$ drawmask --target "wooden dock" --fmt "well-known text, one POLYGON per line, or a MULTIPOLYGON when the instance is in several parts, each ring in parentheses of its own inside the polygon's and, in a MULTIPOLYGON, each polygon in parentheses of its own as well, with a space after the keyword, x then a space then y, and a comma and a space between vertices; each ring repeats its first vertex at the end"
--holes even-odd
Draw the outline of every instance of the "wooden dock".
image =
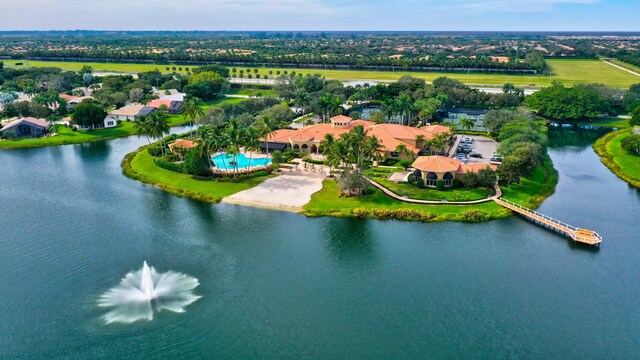
POLYGON ((578 228, 555 219, 507 200, 500 198, 496 198, 495 202, 502 206, 519 214, 529 220, 533 222, 570 238, 575 242, 598 247, 602 241, 602 237, 594 231, 578 228))

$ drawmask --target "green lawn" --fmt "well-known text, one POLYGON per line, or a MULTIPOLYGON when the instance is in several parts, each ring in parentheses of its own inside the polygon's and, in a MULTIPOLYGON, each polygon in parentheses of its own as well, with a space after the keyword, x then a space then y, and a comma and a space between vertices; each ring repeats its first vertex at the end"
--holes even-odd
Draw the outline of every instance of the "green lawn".
POLYGON ((618 128, 622 129, 630 127, 629 119, 616 118, 609 118, 607 119, 593 119, 592 121, 584 122, 579 122, 578 125, 587 125, 603 127, 618 128))
POLYGON ((608 152, 612 155, 614 160, 620 167, 627 177, 628 177, 635 181, 630 183, 640 184, 640 156, 632 155, 621 147, 622 140, 630 135, 632 131, 624 131, 610 140, 607 146, 608 152))
POLYGON ((402 171, 402 169, 376 168, 366 173, 370 178, 388 189, 401 196, 405 196, 413 199, 438 201, 442 200, 453 201, 469 201, 482 199, 494 195, 494 191, 481 188, 469 189, 462 188, 453 190, 440 191, 430 188, 421 189, 413 185, 406 183, 397 183, 387 180, 392 173, 398 171, 402 171))
POLYGON ((511 183, 509 187, 501 186, 503 194, 503 198, 520 204, 526 207, 536 209, 543 200, 553 194, 556 185, 558 181, 558 176, 557 172, 554 168, 550 158, 547 158, 544 165, 538 168, 531 177, 521 179, 520 184, 511 183))
POLYGON ((336 182, 332 180, 324 180, 322 190, 312 195, 312 200, 304 208, 304 214, 312 216, 361 217, 386 219, 391 218, 409 220, 436 221, 484 221, 509 217, 510 212, 493 202, 469 206, 441 205, 426 205, 406 203, 395 200, 375 188, 372 194, 354 197, 341 197, 336 182))
POLYGON ((194 178, 191 175, 178 173, 161 168, 154 163, 153 158, 143 147, 139 152, 135 152, 127 155, 123 161, 123 172, 128 176, 139 181, 159 187, 178 196, 184 196, 211 203, 218 203, 222 198, 253 187, 273 176, 265 176, 248 179, 237 183, 229 182, 219 182, 208 180, 202 180, 194 178))
MULTIPOLYGON (((547 59, 554 73, 550 76, 532 75, 514 75, 465 73, 427 72, 388 71, 338 70, 277 68, 273 67, 258 68, 261 76, 267 75, 271 78, 277 77, 276 72, 293 71, 304 74, 310 74, 319 73, 330 79, 355 80, 394 81, 405 75, 410 75, 431 81, 440 76, 446 76, 457 79, 469 84, 484 85, 500 85, 509 82, 522 86, 548 86, 552 80, 557 80, 569 85, 581 83, 602 83, 610 86, 627 88, 629 85, 640 82, 640 78, 624 71, 613 67, 595 59, 547 59)), ((14 68, 16 62, 23 62, 31 66, 40 66, 59 67, 66 70, 78 70, 84 65, 90 65, 97 71, 122 72, 135 73, 157 69, 165 73, 166 65, 119 63, 63 62, 47 61, 5 60, 5 66, 14 68)), ((238 71, 247 67, 237 67, 238 71)))
POLYGON ((253 96, 273 97, 277 97, 278 95, 277 91, 266 89, 244 88, 242 89, 232 88, 230 92, 228 94, 236 95, 253 96))
MULTIPOLYGON (((635 72, 640 73, 640 67, 636 66, 617 60, 613 59, 615 60, 611 60, 610 62, 627 69, 635 72)), ((640 80, 638 81, 639 83, 640 81, 640 80)))
MULTIPOLYGON (((98 141, 121 137, 130 136, 135 134, 132 122, 122 122, 118 127, 114 128, 96 130, 92 132, 84 131, 74 131, 62 125, 55 125, 56 129, 57 135, 43 138, 29 138, 14 140, 4 140, 0 141, 0 149, 53 146, 98 141)), ((226 98, 222 97, 205 103, 203 109, 207 109, 223 103, 236 103, 246 100, 241 98, 226 98)), ((180 114, 167 116, 170 127, 182 125, 186 123, 184 116, 180 114)))

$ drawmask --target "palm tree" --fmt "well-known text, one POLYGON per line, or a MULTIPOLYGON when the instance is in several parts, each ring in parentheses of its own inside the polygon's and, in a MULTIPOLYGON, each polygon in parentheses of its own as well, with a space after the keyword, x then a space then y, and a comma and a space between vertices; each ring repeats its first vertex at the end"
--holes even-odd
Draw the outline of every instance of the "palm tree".
POLYGON ((410 119, 411 114, 413 110, 413 103, 411 99, 408 95, 404 94, 399 96, 396 101, 397 110, 401 117, 401 125, 404 125, 404 120, 406 115, 407 125, 409 125, 410 119))
MULTIPOLYGON (((162 139, 165 135, 170 133, 170 126, 165 113, 159 111, 155 111, 146 118, 147 128, 146 126, 148 136, 155 139, 162 139)), ((164 154, 164 146, 162 150, 164 154)))
POLYGON ((134 122, 133 126, 137 136, 139 137, 144 134, 147 138, 149 144, 151 144, 148 128, 149 128, 147 120, 147 117, 143 115, 139 115, 134 121, 134 122))
MULTIPOLYGON (((190 128, 191 126, 191 122, 195 120, 199 117, 204 116, 204 111, 201 104, 200 100, 194 97, 188 97, 183 102, 181 111, 184 117, 184 120, 190 119, 190 128)), ((197 121, 196 124, 197 127, 197 121)), ((197 128, 196 131, 197 134, 197 128)))
POLYGON ((324 123, 326 119, 327 113, 332 109, 333 103, 333 98, 330 94, 326 93, 325 92, 320 98, 317 103, 317 106, 319 111, 321 115, 322 122, 324 123))
POLYGON ((396 103, 393 99, 386 99, 383 101, 382 108, 382 113, 387 119, 389 123, 391 119, 397 112, 397 108, 396 103))
POLYGON ((468 130, 469 130, 474 127, 475 127, 475 123, 472 119, 464 117, 460 119, 459 123, 460 123, 463 130, 463 136, 465 129, 468 130))
POLYGON ((269 158, 269 139, 275 135, 272 128, 270 124, 270 120, 267 114, 257 121, 254 125, 257 128, 259 135, 265 139, 265 143, 266 151, 267 158, 269 158))
POLYGON ((260 149, 260 134, 258 129, 254 127, 248 127, 245 131, 244 135, 244 139, 243 143, 244 143, 245 150, 250 152, 249 164, 249 168, 250 168, 252 161, 253 152, 260 149))
POLYGON ((240 152, 240 147, 242 143, 243 137, 243 129, 240 124, 235 118, 231 118, 226 125, 223 133, 226 138, 227 142, 226 153, 233 156, 234 166, 234 178, 236 178, 238 170, 237 161, 237 157, 240 152))

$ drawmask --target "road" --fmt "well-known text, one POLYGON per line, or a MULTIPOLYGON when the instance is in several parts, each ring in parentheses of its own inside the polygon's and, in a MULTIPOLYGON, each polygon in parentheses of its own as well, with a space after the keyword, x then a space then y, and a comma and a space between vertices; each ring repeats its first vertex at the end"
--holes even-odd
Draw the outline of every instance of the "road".
POLYGON ((618 65, 610 62, 606 60, 603 60, 603 62, 609 65, 624 71, 634 75, 636 76, 640 76, 640 73, 633 71, 618 65))

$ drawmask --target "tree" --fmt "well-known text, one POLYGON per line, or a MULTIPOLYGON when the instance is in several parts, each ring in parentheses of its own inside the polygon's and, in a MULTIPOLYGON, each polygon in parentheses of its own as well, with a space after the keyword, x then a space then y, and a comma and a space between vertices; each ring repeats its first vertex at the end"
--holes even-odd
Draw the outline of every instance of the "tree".
POLYGON ((145 93, 144 89, 140 88, 134 88, 129 91, 129 98, 131 101, 139 103, 140 102, 144 99, 145 93))
POLYGON ((554 82, 552 86, 539 90, 525 99, 525 103, 544 117, 561 120, 574 120, 588 118, 594 118, 610 111, 611 105, 608 100, 593 89, 579 86, 569 88, 565 87, 560 83, 554 82))
POLYGON ((283 153, 279 150, 275 150, 272 154, 272 163, 277 165, 278 164, 284 163, 286 160, 283 153))
POLYGON ((183 91, 189 95, 197 97, 203 100, 210 100, 214 98, 228 87, 228 81, 216 72, 205 71, 196 73, 188 77, 189 84, 183 88, 183 91))
POLYGON ((259 135, 260 136, 265 139, 265 143, 267 159, 269 156, 269 139, 275 135, 271 126, 269 118, 264 116, 254 123, 259 135))
POLYGON ((472 119, 465 117, 464 117, 460 119, 459 122, 463 130, 463 136, 465 130, 470 130, 470 129, 475 127, 475 121, 472 120, 472 119))
POLYGON ((463 180, 462 178, 463 183, 466 188, 475 188, 478 183, 478 178, 477 174, 471 171, 467 171, 463 176, 463 180))
POLYGON ((192 175, 198 176, 202 176, 207 175, 210 171, 210 164, 208 159, 208 155, 205 156, 198 151, 198 150, 194 148, 187 151, 185 158, 184 164, 184 168, 186 172, 192 175))
POLYGON ((243 145, 246 151, 250 151, 249 164, 253 163, 252 162, 253 152, 260 150, 260 134, 258 129, 252 126, 245 129, 243 139, 243 145))
POLYGON ((496 171, 488 167, 479 170, 477 174, 477 184, 488 189, 492 188, 497 181, 497 176, 496 171))
POLYGON ((197 125, 197 119, 204 116, 204 112, 200 100, 194 97, 187 97, 183 102, 181 109, 185 122, 188 118, 191 126, 191 122, 196 121, 196 127, 197 125))
POLYGON ((102 106, 97 103, 93 101, 89 101, 85 100, 76 106, 74 114, 72 115, 72 119, 75 124, 85 127, 90 127, 92 128, 96 125, 102 123, 107 115, 107 113, 102 106))
POLYGON ((630 125, 635 126, 640 126, 640 105, 634 109, 631 113, 630 121, 630 125))
POLYGON ((636 134, 631 134, 623 139, 621 142, 621 147, 625 150, 631 154, 636 155, 640 155, 640 135, 636 134))
POLYGON ((233 118, 228 121, 228 122, 224 129, 224 135, 227 139, 226 154, 232 155, 234 163, 234 178, 237 178, 238 169, 237 162, 237 157, 240 152, 240 147, 242 144, 244 130, 241 126, 237 119, 233 118))

